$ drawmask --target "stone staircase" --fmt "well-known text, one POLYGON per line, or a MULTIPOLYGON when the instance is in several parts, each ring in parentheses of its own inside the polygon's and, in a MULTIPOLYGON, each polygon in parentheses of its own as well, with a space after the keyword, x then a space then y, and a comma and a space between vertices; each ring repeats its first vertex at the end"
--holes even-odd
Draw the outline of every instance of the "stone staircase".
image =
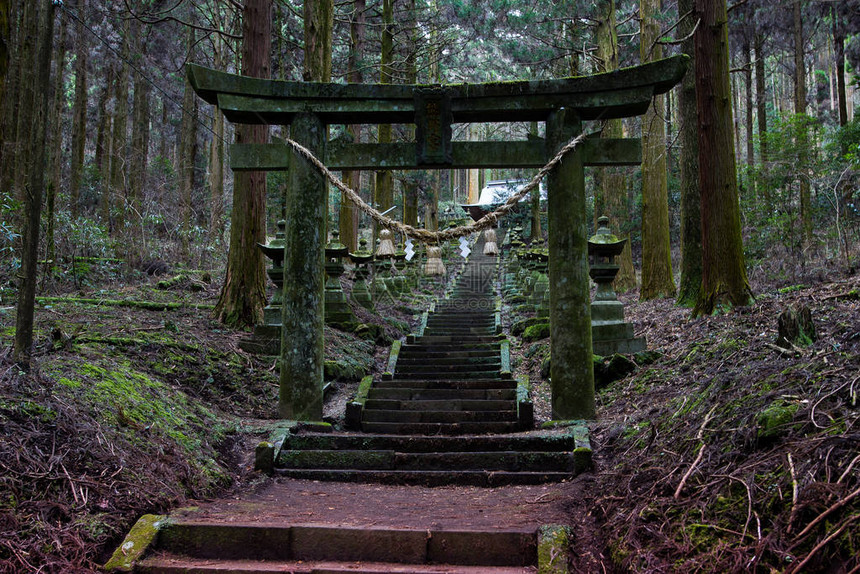
POLYGON ((298 425, 289 430, 274 460, 274 473, 287 477, 320 480, 361 481, 427 485, 464 484, 479 486, 538 483, 568 479, 589 467, 591 461, 586 428, 576 425, 547 430, 535 430, 527 380, 516 381, 511 375, 507 341, 501 334, 494 283, 497 272, 496 258, 480 255, 480 243, 448 297, 436 304, 423 327, 403 344, 395 343, 387 372, 371 383, 368 377, 356 400, 348 406, 347 421, 355 432, 323 432, 319 425, 298 425))
POLYGON ((437 304, 421 336, 411 336, 399 351, 394 372, 375 382, 369 392, 362 412, 361 429, 369 433, 419 434, 476 434, 513 432, 533 425, 532 420, 518 420, 516 384, 508 372, 501 371, 501 344, 495 319, 495 300, 488 281, 480 281, 473 269, 480 269, 479 262, 473 260, 448 299, 437 304))
MULTIPOLYGON (((276 441, 261 443, 257 451, 257 466, 281 477, 319 481, 360 482, 433 486, 448 485, 498 486, 563 482, 590 467, 591 455, 585 425, 572 422, 535 430, 527 380, 518 381, 511 377, 507 340, 501 337, 493 279, 497 270, 495 259, 474 255, 448 297, 437 304, 415 335, 393 345, 388 371, 375 381, 367 377, 347 411, 348 430, 333 432, 329 424, 291 423, 276 441)), ((415 516, 407 526, 387 527, 317 523, 312 520, 272 521, 265 510, 253 511, 253 504, 239 502, 233 511, 207 516, 193 509, 166 517, 142 516, 107 566, 107 570, 153 574, 293 572, 297 573, 502 574, 566 571, 569 528, 545 524, 456 529, 437 526, 433 520, 415 516)), ((359 504, 371 514, 380 494, 375 494, 359 504)))

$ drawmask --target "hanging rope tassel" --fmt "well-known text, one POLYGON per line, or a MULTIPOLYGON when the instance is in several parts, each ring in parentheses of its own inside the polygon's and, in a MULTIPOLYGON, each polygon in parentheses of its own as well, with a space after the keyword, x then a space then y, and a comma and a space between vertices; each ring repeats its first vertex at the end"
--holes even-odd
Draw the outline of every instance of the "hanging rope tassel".
POLYGON ((488 229, 484 231, 485 246, 484 244, 483 254, 493 256, 498 255, 497 237, 494 229, 488 229))
POLYGON ((441 258, 441 248, 437 246, 430 246, 427 248, 428 258, 424 268, 424 274, 430 276, 438 275, 443 276, 446 274, 446 269, 441 258))

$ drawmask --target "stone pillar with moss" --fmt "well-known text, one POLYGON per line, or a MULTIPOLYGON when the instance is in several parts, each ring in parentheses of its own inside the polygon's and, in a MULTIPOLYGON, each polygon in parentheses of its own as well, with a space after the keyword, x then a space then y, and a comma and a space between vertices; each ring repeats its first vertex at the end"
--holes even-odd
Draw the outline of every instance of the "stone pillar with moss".
MULTIPOLYGON (((557 419, 592 419, 596 417, 594 389, 587 248, 587 225, 583 155, 579 149, 570 154, 549 174, 548 186, 550 307, 551 323, 551 364, 552 418, 557 419)), ((560 109, 549 116, 547 123, 547 151, 551 155, 582 131, 581 120, 573 110, 560 109)))
MULTIPOLYGON (((288 225, 285 238, 284 283, 280 371, 279 413, 282 418, 310 421, 322 421, 324 357, 324 307, 326 219, 328 199, 326 182, 321 172, 302 157, 293 155, 286 200, 288 225)), ((324 157, 326 134, 326 127, 315 114, 298 113, 291 125, 291 137, 319 157, 324 157)))

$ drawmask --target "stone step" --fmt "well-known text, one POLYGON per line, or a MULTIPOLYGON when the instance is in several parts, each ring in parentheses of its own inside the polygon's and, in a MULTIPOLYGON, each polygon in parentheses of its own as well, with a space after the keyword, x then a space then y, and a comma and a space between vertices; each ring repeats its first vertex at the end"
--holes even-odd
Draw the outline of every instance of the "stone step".
POLYGON ((393 400, 398 401, 427 400, 516 400, 516 389, 451 389, 371 388, 368 393, 367 400, 393 400))
POLYGON ((456 303, 447 305, 443 304, 438 304, 428 318, 453 319, 461 319, 466 318, 485 319, 493 317, 496 305, 495 298, 479 301, 457 301, 456 303))
POLYGON ((404 356, 402 350, 397 361, 397 366, 398 370, 402 365, 486 365, 491 364, 498 367, 500 363, 499 353, 488 353, 484 356, 451 356, 446 353, 440 354, 440 356, 430 359, 426 356, 411 354, 404 356))
POLYGON ((418 338, 416 342, 426 345, 429 344, 438 344, 451 343, 459 345, 463 345, 481 343, 490 343, 496 340, 495 335, 464 335, 460 336, 442 335, 426 335, 418 338))
POLYGON ((478 332, 495 329, 495 320, 485 323, 480 323, 468 321, 446 322, 428 320, 426 327, 426 329, 433 329, 439 331, 449 330, 453 333, 458 332, 467 332, 471 330, 478 332))
POLYGON ((495 319, 494 312, 490 311, 477 314, 465 314, 460 312, 456 312, 448 314, 432 314, 428 316, 428 324, 436 323, 442 325, 460 326, 472 324, 488 326, 493 324, 495 319))
POLYGON ((499 369, 485 369, 477 370, 473 367, 470 371, 445 371, 438 369, 432 372, 428 371, 424 372, 414 372, 407 370, 402 371, 398 368, 394 375, 397 379, 406 380, 425 380, 430 381, 451 379, 454 375, 463 381, 478 379, 491 379, 496 377, 501 378, 499 369))
POLYGON ((424 355, 431 354, 449 354, 453 356, 460 354, 477 354, 489 352, 493 352, 498 353, 501 345, 499 341, 494 341, 489 343, 469 344, 445 343, 426 344, 408 343, 402 345, 400 353, 412 353, 424 355))
POLYGON ((476 313, 459 312, 447 313, 433 313, 428 316, 428 322, 438 322, 442 324, 450 324, 457 325, 469 322, 492 324, 495 318, 493 309, 476 313))
POLYGON ((486 309, 470 310, 468 306, 464 309, 455 310, 453 308, 440 311, 435 311, 427 317, 428 320, 447 321, 453 321, 458 322, 466 320, 485 321, 492 321, 495 316, 495 301, 492 307, 486 309))
POLYGON ((459 375, 462 374, 470 376, 479 376, 491 375, 498 372, 500 368, 500 363, 497 359, 494 363, 486 362, 470 362, 458 361, 453 364, 444 363, 441 360, 432 362, 432 364, 411 361, 402 363, 398 360, 395 375, 402 378, 403 375, 408 374, 446 375, 450 377, 455 373, 459 375))
POLYGON ((138 565, 135 571, 144 574, 271 574, 287 572, 297 574, 526 574, 535 572, 534 567, 494 566, 471 566, 444 564, 401 564, 386 562, 350 561, 346 562, 330 561, 276 561, 199 559, 170 554, 161 554, 145 560, 138 565))
POLYGON ((493 378, 457 379, 452 381, 451 377, 439 379, 410 379, 396 378, 389 380, 374 381, 373 388, 383 389, 388 388, 418 390, 426 389, 441 390, 445 389, 468 390, 511 389, 516 389, 517 383, 513 379, 493 378))
POLYGON ((489 435, 461 436, 420 436, 386 434, 382 435, 362 433, 324 433, 300 432, 288 437, 284 448, 296 450, 306 449, 311 450, 327 449, 344 451, 365 449, 370 450, 392 450, 400 452, 443 452, 538 451, 574 452, 577 447, 576 437, 571 433, 554 434, 537 432, 489 435))
POLYGON ((459 339, 471 336, 479 336, 492 337, 496 335, 495 327, 462 327, 458 328, 444 327, 435 327, 428 325, 425 329, 423 337, 436 336, 450 336, 459 339))
POLYGON ((495 319, 486 323, 480 323, 468 321, 458 322, 444 322, 428 320, 425 330, 432 329, 441 332, 448 330, 452 333, 467 333, 471 330, 479 333, 484 332, 489 332, 495 329, 495 319))
POLYGON ((417 347, 410 345, 403 345, 398 356, 398 361, 405 359, 426 361, 447 358, 460 360, 492 358, 499 358, 499 346, 489 347, 484 349, 464 350, 435 350, 431 348, 423 346, 417 347))
POLYGON ((512 400, 475 400, 458 398, 449 400, 434 400, 430 399, 418 400, 368 399, 365 404, 365 409, 384 410, 421 411, 490 411, 494 410, 503 411, 516 409, 516 402, 512 400))
POLYGON ((175 522, 163 527, 158 536, 158 551, 192 559, 217 560, 291 561, 366 561, 408 564, 455 564, 471 566, 527 566, 536 564, 537 531, 533 528, 510 529, 499 532, 389 529, 315 525, 297 525, 175 522))
POLYGON ((443 470, 465 472, 477 470, 513 472, 574 472, 576 468, 574 454, 565 452, 514 452, 516 451, 404 453, 388 450, 375 451, 369 450, 344 451, 340 450, 292 450, 281 452, 277 462, 278 469, 359 470, 398 470, 402 471, 443 470))
POLYGON ((495 311, 496 301, 494 297, 489 297, 480 299, 470 298, 456 299, 458 300, 437 303, 434 309, 433 316, 465 317, 470 316, 483 317, 491 314, 495 311))
POLYGON ((467 423, 500 422, 517 421, 517 415, 514 403, 510 408, 505 410, 491 411, 435 410, 386 410, 365 408, 362 412, 362 423, 388 422, 399 423, 442 423, 446 424, 467 423))
POLYGON ((357 470, 332 470, 276 469, 278 475, 297 479, 348 482, 373 482, 387 484, 434 486, 458 485, 484 487, 495 487, 509 485, 530 485, 569 480, 575 475, 569 472, 514 472, 477 470, 452 473, 450 470, 436 471, 395 471, 357 470))
POLYGON ((476 422, 472 421, 452 423, 426 422, 409 423, 389 422, 368 422, 362 421, 362 430, 367 433, 392 434, 441 435, 486 434, 503 434, 515 432, 519 430, 519 423, 515 421, 486 421, 476 422))

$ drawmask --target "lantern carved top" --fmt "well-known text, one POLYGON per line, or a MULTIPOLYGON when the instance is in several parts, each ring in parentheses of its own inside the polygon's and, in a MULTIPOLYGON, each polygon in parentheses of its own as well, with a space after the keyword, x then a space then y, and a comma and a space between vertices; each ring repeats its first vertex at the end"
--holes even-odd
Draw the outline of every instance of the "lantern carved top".
POLYGON ((374 256, 367 246, 368 240, 362 237, 359 241, 359 249, 355 252, 348 254, 353 263, 359 265, 367 263, 373 260, 374 256))
POLYGON ((338 260, 348 254, 348 249, 346 245, 339 242, 339 231, 333 231, 331 240, 325 247, 325 255, 327 259, 336 259, 338 260))
POLYGON ((625 239, 620 239, 611 232, 609 228, 609 218, 606 216, 602 216, 597 219, 598 228, 595 234, 588 239, 588 249, 589 255, 601 259, 606 258, 610 259, 622 253, 627 240, 625 239))
POLYGON ((282 219, 277 222, 278 231, 276 232, 275 239, 267 244, 257 243, 257 245, 266 257, 274 261, 274 267, 280 267, 284 259, 285 237, 285 233, 286 221, 282 219))

